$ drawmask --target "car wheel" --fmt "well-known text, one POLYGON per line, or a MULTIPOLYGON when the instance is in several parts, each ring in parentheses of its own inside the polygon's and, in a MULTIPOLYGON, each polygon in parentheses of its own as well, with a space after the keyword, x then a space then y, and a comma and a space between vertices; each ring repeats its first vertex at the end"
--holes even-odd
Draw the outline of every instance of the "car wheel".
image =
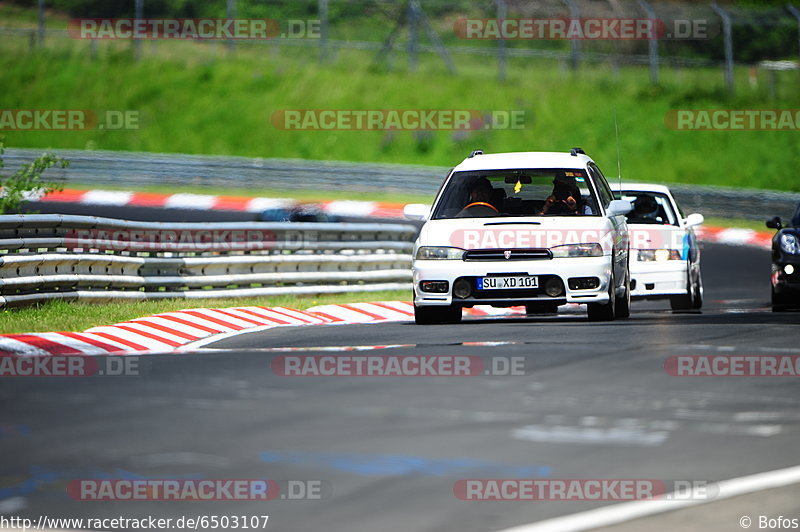
POLYGON ((453 324, 461 322, 462 315, 462 311, 461 307, 455 305, 445 306, 428 306, 420 307, 414 304, 415 323, 420 325, 439 324, 453 324))
POLYGON ((609 301, 606 303, 591 303, 587 304, 588 317, 590 321, 612 321, 615 319, 616 303, 617 298, 615 297, 614 288, 615 284, 613 275, 611 276, 609 290, 609 301))
POLYGON ((788 302, 785 297, 781 295, 776 293, 774 287, 773 287, 771 291, 771 302, 772 312, 785 312, 788 307, 788 302))
POLYGON ((618 318, 628 318, 630 315, 631 298, 630 281, 630 273, 626 272, 625 293, 621 298, 617 298, 616 302, 615 317, 618 318))
POLYGON ((687 311, 692 309, 695 298, 695 291, 696 285, 691 280, 689 275, 687 273, 687 293, 677 296, 670 296, 670 306, 672 311, 680 312, 681 311, 687 311))
POLYGON ((700 310, 703 305, 703 289, 702 278, 700 272, 698 272, 697 279, 695 280, 693 294, 692 309, 696 310, 700 310))
POLYGON ((526 313, 529 314, 553 314, 558 312, 558 303, 532 303, 525 305, 526 313))

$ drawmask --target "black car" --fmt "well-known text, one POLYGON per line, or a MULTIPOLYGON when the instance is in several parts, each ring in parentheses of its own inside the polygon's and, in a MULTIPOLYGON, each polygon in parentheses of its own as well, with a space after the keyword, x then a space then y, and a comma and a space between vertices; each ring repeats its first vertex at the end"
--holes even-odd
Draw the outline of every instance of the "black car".
POLYGON ((772 274, 771 278, 772 290, 772 311, 777 312, 793 308, 800 308, 800 202, 797 207, 789 225, 785 227, 780 217, 775 217, 767 221, 766 227, 779 230, 772 239, 772 274))

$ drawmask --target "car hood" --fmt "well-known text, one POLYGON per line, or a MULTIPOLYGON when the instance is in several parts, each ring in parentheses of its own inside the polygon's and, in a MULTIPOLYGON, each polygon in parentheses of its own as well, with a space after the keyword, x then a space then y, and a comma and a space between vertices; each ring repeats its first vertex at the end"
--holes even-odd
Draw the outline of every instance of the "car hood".
POLYGON ((671 225, 628 223, 630 245, 630 249, 675 249, 682 250, 685 245, 686 230, 680 227, 671 225))
POLYGON ((546 248, 566 244, 602 242, 615 235, 613 225, 607 217, 535 217, 513 218, 466 218, 439 220, 429 220, 422 228, 418 241, 418 245, 456 247, 464 249, 509 249, 546 248))

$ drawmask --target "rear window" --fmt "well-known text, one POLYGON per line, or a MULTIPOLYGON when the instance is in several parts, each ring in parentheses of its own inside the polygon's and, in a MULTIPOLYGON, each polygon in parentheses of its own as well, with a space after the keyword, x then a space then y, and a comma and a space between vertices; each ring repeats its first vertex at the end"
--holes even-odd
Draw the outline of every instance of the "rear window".
POLYGON ((464 218, 554 216, 594 216, 599 214, 596 198, 584 169, 514 169, 504 170, 455 172, 443 192, 432 218, 437 219, 464 218))

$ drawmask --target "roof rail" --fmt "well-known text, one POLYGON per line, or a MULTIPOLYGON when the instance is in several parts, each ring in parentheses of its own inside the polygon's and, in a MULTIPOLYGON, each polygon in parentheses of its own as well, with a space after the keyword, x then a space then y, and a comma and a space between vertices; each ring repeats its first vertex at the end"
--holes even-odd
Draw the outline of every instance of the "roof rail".
POLYGON ((468 158, 472 158, 478 155, 483 155, 484 151, 479 149, 477 150, 473 150, 470 154, 468 158))
POLYGON ((570 150, 570 155, 573 156, 578 156, 576 155, 581 154, 585 155, 586 154, 584 150, 583 149, 578 147, 575 147, 570 150))

